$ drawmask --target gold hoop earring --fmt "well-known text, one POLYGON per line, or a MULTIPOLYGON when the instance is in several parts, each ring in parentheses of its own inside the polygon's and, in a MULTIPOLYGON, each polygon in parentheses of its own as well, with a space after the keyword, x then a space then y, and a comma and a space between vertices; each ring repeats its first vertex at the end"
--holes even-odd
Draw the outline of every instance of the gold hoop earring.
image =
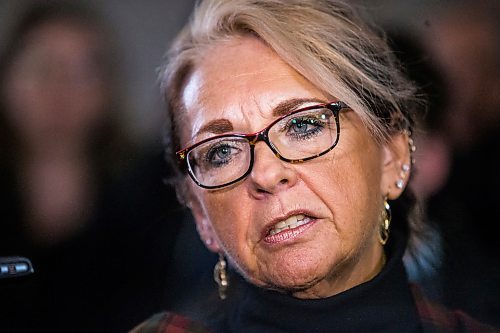
POLYGON ((218 286, 218 290, 220 299, 223 300, 226 298, 226 292, 229 285, 228 276, 226 270, 227 264, 225 259, 223 255, 219 253, 219 259, 217 263, 214 268, 214 279, 218 286))
POLYGON ((380 224, 379 237, 379 242, 384 246, 387 242, 389 238, 389 234, 390 224, 392 219, 392 215, 390 206, 386 199, 384 199, 383 207, 382 220, 380 224))

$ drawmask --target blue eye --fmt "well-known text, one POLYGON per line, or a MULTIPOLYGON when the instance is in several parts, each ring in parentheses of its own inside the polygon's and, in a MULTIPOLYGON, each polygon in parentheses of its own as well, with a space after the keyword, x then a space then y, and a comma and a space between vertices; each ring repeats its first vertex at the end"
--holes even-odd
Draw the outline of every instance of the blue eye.
POLYGON ((306 133, 312 129, 317 127, 317 125, 314 119, 307 119, 301 118, 303 119, 292 119, 290 129, 292 131, 295 133, 306 133))
POLYGON ((285 129, 286 135, 296 140, 306 140, 321 133, 325 125, 326 118, 324 114, 323 114, 318 117, 316 116, 306 116, 296 117, 292 119, 285 125, 285 129))
POLYGON ((239 149, 233 146, 231 146, 227 143, 220 143, 210 147, 205 156, 205 161, 212 167, 220 167, 229 163, 232 159, 234 155, 238 153, 239 149))

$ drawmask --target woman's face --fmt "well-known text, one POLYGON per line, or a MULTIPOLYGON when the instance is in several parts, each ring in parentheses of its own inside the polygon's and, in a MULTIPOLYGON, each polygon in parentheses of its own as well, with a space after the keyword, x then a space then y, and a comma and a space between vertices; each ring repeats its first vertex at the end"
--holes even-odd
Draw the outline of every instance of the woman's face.
POLYGON ((80 25, 62 21, 46 22, 26 35, 22 47, 14 57, 6 76, 3 92, 7 103, 7 115, 14 127, 28 142, 47 141, 51 138, 69 140, 73 137, 79 137, 85 134, 103 119, 104 111, 109 101, 110 88, 106 89, 107 77, 105 73, 107 69, 103 62, 103 45, 95 31, 80 25))
MULTIPOLYGON (((192 208, 201 236, 213 251, 221 250, 249 281, 259 286, 290 291, 297 297, 305 298, 328 297, 372 278, 380 269, 383 251, 378 239, 383 197, 395 190, 394 183, 398 177, 394 151, 387 147, 376 144, 354 111, 348 110, 340 114, 340 139, 336 147, 324 156, 299 164, 291 164, 279 160, 263 141, 255 146, 255 161, 251 173, 243 180, 232 186, 217 190, 204 190, 189 180, 192 208), (300 220, 305 225, 283 231, 279 237, 271 237, 269 233, 280 222, 287 224, 300 220)), ((336 99, 326 95, 297 73, 261 42, 251 37, 246 37, 219 44, 209 50, 191 75, 183 91, 182 100, 186 108, 182 123, 181 142, 186 146, 221 132, 257 132, 277 118, 272 113, 278 105, 292 101, 303 100, 295 109, 322 101, 326 102, 336 99)))

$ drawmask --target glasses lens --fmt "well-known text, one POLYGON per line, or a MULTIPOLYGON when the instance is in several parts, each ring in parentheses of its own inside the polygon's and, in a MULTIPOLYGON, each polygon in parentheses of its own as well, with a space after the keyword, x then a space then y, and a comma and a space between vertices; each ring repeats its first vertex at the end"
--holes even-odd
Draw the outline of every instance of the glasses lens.
POLYGON ((318 108, 304 111, 292 114, 284 118, 272 126, 269 131, 269 139, 273 146, 283 158, 294 160, 305 159, 316 156, 325 152, 332 148, 336 144, 338 137, 338 131, 336 119, 333 112, 327 108, 318 108))
POLYGON ((198 182, 205 186, 218 186, 226 184, 239 178, 245 174, 249 167, 251 158, 249 142, 245 138, 231 137, 224 137, 208 141, 196 147, 189 152, 187 156, 188 165, 191 173, 198 182))

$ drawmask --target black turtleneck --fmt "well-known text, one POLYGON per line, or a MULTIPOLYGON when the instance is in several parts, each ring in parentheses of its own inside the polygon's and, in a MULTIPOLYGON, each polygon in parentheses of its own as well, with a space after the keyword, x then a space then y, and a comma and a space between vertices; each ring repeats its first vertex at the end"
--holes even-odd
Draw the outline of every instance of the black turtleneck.
POLYGON ((386 266, 374 279, 334 296, 323 299, 300 299, 273 291, 264 290, 245 283, 240 283, 241 297, 238 302, 232 302, 224 317, 211 325, 216 332, 315 332, 395 332, 399 333, 412 332, 421 332, 417 310, 408 284, 405 270, 402 261, 405 245, 404 237, 400 237, 395 232, 391 236, 391 242, 387 245, 386 252, 388 259, 386 266))

